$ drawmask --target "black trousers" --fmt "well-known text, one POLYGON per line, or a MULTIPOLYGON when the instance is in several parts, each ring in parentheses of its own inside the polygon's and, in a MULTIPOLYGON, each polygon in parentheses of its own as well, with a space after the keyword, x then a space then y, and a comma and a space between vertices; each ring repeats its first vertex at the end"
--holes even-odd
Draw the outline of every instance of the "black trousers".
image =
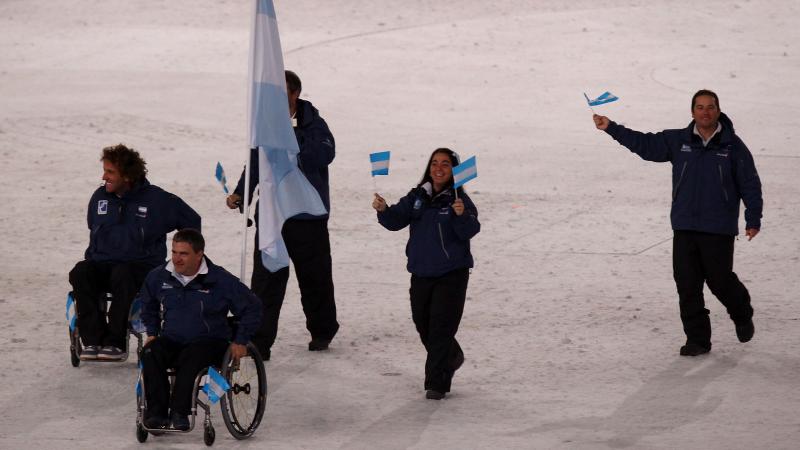
POLYGON ((427 353, 425 368, 425 389, 449 393, 455 368, 455 361, 464 354, 455 337, 463 314, 470 269, 465 268, 453 271, 438 277, 421 277, 411 274, 410 297, 412 318, 427 353))
POLYGON ((711 329, 708 309, 705 308, 703 286, 705 282, 711 291, 726 308, 731 319, 737 324, 750 320, 753 315, 749 293, 733 271, 734 237, 730 236, 690 231, 675 231, 673 243, 673 271, 679 297, 680 314, 687 340, 710 349, 711 343, 711 329))
MULTIPOLYGON (((332 263, 327 220, 304 220, 288 219, 282 228, 282 236, 295 269, 301 296, 301 302, 306 318, 306 326, 313 339, 332 340, 339 328, 337 320, 332 277, 332 263)), ((262 323, 252 340, 261 352, 270 349, 276 339, 280 312, 284 298, 289 275, 289 267, 271 273, 262 264, 261 253, 258 249, 258 231, 254 256, 251 289, 262 301, 262 323)))
POLYGON ((133 262, 125 263, 99 262, 84 260, 76 264, 69 274, 69 279, 77 306, 79 332, 84 345, 109 345, 124 349, 128 334, 128 323, 131 304, 138 292, 147 274, 154 266, 133 262), (108 324, 101 308, 101 302, 105 302, 105 292, 112 292, 113 298, 108 313, 108 324))
POLYGON ((195 384, 195 378, 201 370, 211 366, 219 367, 229 344, 226 340, 207 340, 186 344, 180 344, 163 337, 158 337, 143 348, 142 360, 142 373, 144 382, 148 416, 158 416, 167 417, 168 410, 186 415, 190 412, 192 400, 192 394, 195 384), (165 371, 169 368, 176 368, 176 376, 174 385, 170 396, 170 381, 165 371))

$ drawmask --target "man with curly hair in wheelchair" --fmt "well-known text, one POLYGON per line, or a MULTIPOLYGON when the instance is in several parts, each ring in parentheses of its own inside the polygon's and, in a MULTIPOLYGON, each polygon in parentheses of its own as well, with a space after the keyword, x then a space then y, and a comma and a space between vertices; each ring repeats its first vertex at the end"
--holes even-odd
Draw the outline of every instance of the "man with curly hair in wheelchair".
POLYGON ((145 389, 147 415, 144 419, 145 426, 152 429, 172 427, 177 430, 188 430, 190 426, 189 418, 196 375, 206 367, 220 364, 228 347, 234 360, 247 355, 246 345, 259 326, 261 318, 261 303, 247 287, 223 268, 212 263, 204 254, 204 238, 198 230, 182 229, 173 236, 171 261, 156 268, 149 273, 139 294, 142 304, 141 318, 148 334, 142 354, 142 373, 145 389), (171 394, 167 368, 175 368, 176 372, 171 394), (239 323, 234 331, 230 325, 228 319, 229 310, 239 323))
POLYGON ((181 228, 201 228, 201 217, 179 197, 149 183, 145 161, 138 152, 121 144, 104 148, 100 159, 103 166, 103 186, 96 189, 89 202, 87 216, 90 239, 83 261, 78 262, 68 275, 77 307, 77 324, 83 347, 79 354, 82 360, 120 361, 127 358, 128 324, 131 305, 147 273, 164 262, 167 255, 166 234, 181 228), (106 322, 105 305, 107 292, 112 294, 113 299, 109 308, 106 322))

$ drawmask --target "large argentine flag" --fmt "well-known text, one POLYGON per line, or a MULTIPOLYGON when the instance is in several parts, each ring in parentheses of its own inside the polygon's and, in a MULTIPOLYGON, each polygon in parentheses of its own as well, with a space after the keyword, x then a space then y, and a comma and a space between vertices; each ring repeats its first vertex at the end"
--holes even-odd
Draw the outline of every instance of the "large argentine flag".
POLYGON ((249 92, 249 126, 250 148, 259 148, 259 241, 264 267, 273 272, 289 265, 288 253, 281 236, 281 229, 286 219, 301 213, 324 215, 327 211, 318 193, 297 167, 298 146, 290 120, 282 54, 274 6, 272 0, 256 0, 255 20, 252 35, 250 66, 251 80, 249 92))

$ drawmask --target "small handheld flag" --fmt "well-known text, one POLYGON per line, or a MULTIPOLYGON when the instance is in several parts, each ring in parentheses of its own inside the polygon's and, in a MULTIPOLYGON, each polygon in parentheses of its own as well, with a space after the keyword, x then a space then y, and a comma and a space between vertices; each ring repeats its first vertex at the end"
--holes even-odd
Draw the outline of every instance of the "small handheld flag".
POLYGON ((584 92, 584 97, 585 97, 590 107, 597 106, 608 103, 618 100, 618 97, 611 93, 607 91, 598 97, 594 99, 589 99, 587 95, 584 92))
POLYGON ((222 185, 224 193, 229 195, 229 191, 227 186, 227 182, 223 167, 222 167, 220 162, 218 162, 216 168, 215 173, 215 177, 218 182, 222 185))
POLYGON ((230 388, 230 386, 227 381, 217 370, 212 367, 208 367, 207 381, 203 388, 203 392, 205 393, 212 404, 216 403, 230 388))
POLYGON ((473 156, 456 166, 452 170, 454 183, 453 188, 456 189, 471 180, 477 177, 476 157, 473 156))
POLYGON ((72 293, 68 293, 67 297, 66 306, 66 319, 70 329, 70 331, 74 331, 76 324, 77 317, 75 307, 75 302, 73 298, 72 293))
POLYGON ((130 316, 129 322, 131 327, 135 332, 140 334, 144 333, 146 329, 142 320, 141 319, 141 301, 139 297, 136 297, 132 303, 131 307, 130 316))
POLYGON ((372 168, 372 176, 374 177, 378 175, 389 175, 390 151, 385 151, 383 152, 370 153, 370 160, 372 168))

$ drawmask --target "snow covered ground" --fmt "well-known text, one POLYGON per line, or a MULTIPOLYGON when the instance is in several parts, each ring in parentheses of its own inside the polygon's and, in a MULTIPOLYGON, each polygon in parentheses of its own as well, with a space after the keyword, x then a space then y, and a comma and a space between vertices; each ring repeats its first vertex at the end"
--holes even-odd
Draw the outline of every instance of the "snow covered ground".
MULTIPOLYGON (((800 441, 800 310, 800 199, 798 139, 800 52, 799 5, 795 0, 669 1, 374 0, 276 2, 287 67, 304 79, 304 97, 319 108, 336 135, 338 155, 332 167, 332 238, 336 292, 342 328, 328 353, 309 353, 296 284, 292 277, 268 374, 270 391, 266 418, 253 440, 235 442, 215 413, 219 448, 614 448, 791 449, 800 441), (756 334, 752 343, 739 344, 723 307, 708 293, 715 344, 710 355, 692 359, 677 356, 683 340, 671 272, 670 167, 642 161, 595 129, 583 97, 610 90, 622 99, 597 110, 637 130, 654 131, 688 124, 690 95, 699 88, 713 88, 754 156, 764 184, 765 212, 762 232, 754 241, 737 240, 735 268, 754 298, 756 334), (395 201, 417 181, 429 152, 442 145, 478 157, 480 177, 468 186, 484 227, 472 243, 476 261, 459 338, 467 358, 446 401, 426 401, 422 388, 424 353, 411 323, 403 249, 407 234, 386 232, 375 222, 367 154, 385 148, 393 151, 391 176, 376 180, 381 194, 395 201)), ((246 71, 251 7, 249 1, 3 0, 0 4, 0 253, 0 449, 140 448, 133 435, 135 363, 70 366, 63 308, 69 270, 81 258, 88 239, 84 208, 101 175, 100 148, 123 141, 143 153, 152 182, 186 199, 202 216, 210 257, 237 273, 240 248, 239 216, 224 208, 224 197, 211 175, 218 160, 234 180, 244 160, 246 71)), ((201 432, 148 440, 149 448, 196 448, 203 445, 201 432)))

